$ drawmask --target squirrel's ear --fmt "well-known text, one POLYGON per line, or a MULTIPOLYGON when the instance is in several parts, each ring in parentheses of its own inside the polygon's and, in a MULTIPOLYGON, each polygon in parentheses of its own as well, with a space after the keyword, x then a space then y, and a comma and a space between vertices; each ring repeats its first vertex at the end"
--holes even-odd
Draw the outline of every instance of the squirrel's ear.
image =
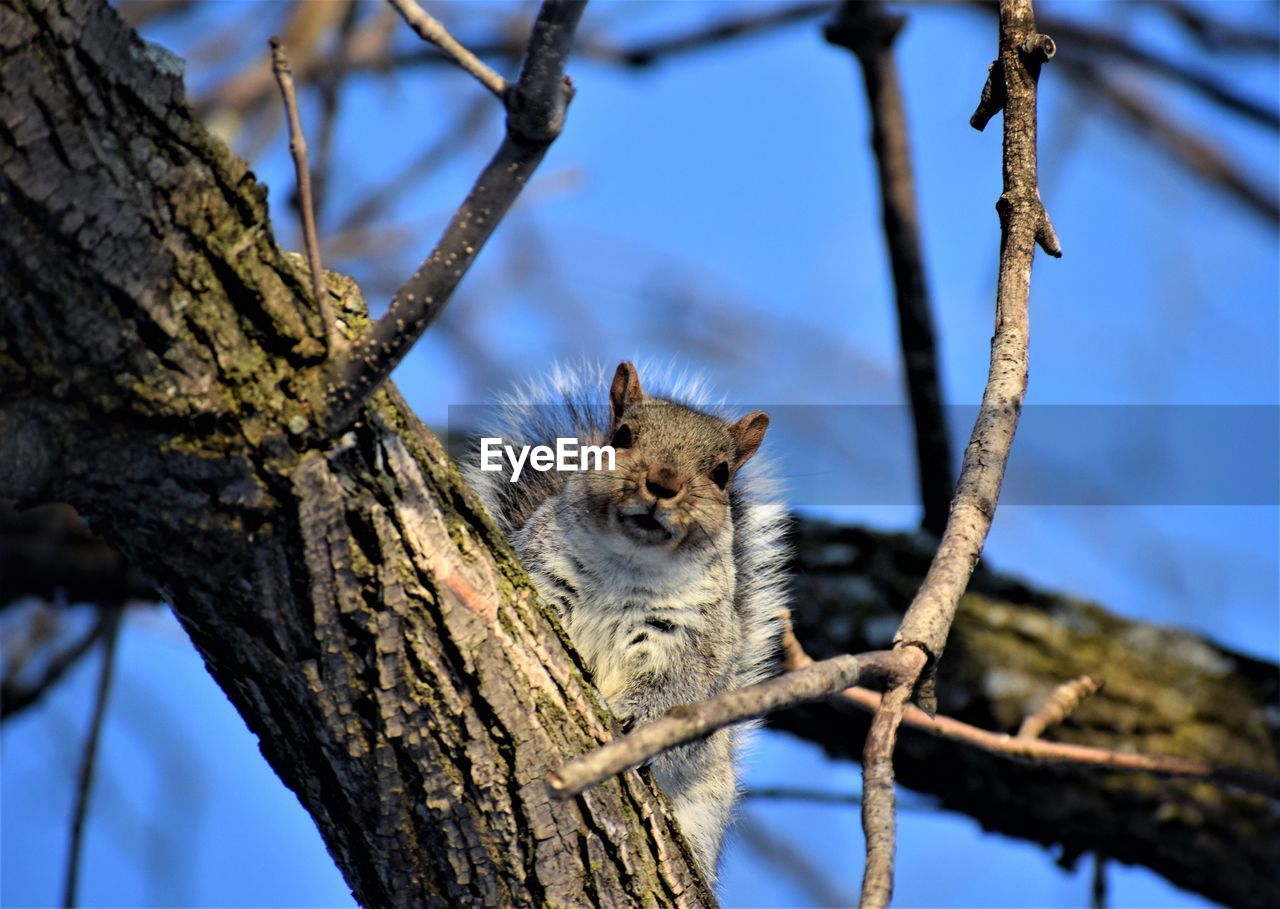
POLYGON ((770 419, 767 413, 760 411, 756 411, 749 414, 728 427, 734 439, 736 447, 735 464, 735 471, 744 464, 753 455, 760 445, 769 426, 770 419))
POLYGON ((610 390, 611 421, 616 423, 628 407, 644 398, 644 394, 635 366, 627 361, 620 363, 615 373, 610 390))

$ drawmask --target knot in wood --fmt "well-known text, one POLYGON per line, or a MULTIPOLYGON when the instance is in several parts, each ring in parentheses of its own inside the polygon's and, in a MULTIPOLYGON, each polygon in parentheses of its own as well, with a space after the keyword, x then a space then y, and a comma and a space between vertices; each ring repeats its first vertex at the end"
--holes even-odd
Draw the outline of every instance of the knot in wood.
POLYGON ((556 139, 562 130, 568 105, 575 93, 569 76, 563 76, 557 91, 549 93, 531 92, 519 83, 509 86, 504 99, 507 112, 507 130, 514 138, 537 145, 548 145, 556 139))
POLYGON ((1026 38, 1019 49, 1029 63, 1042 63, 1052 58, 1056 52, 1056 44, 1050 36, 1038 33, 1034 33, 1026 38))

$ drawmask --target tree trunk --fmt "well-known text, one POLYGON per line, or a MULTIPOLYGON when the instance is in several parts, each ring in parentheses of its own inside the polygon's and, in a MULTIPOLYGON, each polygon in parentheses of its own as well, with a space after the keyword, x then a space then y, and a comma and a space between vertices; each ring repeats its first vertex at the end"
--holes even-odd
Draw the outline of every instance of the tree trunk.
MULTIPOLYGON (((189 118, 176 57, 140 41, 102 0, 4 0, 0 17, 0 496, 68 503, 164 593, 215 677, 258 737, 265 757, 314 818, 328 847, 361 905, 702 905, 713 900, 696 876, 669 814, 645 777, 632 773, 565 804, 549 801, 543 775, 608 738, 609 718, 507 546, 439 446, 390 388, 374 398, 356 429, 326 448, 307 443, 322 397, 323 330, 308 295, 305 267, 273 242, 262 187, 242 163, 189 118)), ((336 307, 349 328, 363 321, 355 286, 332 275, 336 307)))

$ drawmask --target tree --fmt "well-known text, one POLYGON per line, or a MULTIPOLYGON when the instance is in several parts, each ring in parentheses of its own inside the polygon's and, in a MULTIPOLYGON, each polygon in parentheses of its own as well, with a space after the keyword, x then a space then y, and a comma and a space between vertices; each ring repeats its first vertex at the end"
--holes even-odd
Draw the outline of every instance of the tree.
MULTIPOLYGON (((279 250, 272 239, 262 193, 244 168, 185 114, 171 59, 133 44, 114 14, 93 4, 70 3, 6 10, 4 216, 22 229, 6 234, 3 252, 4 493, 27 501, 69 501, 166 595, 212 671, 261 740, 268 759, 312 813, 359 900, 370 905, 534 900, 589 904, 615 892, 673 902, 704 899, 662 808, 642 776, 632 773, 565 804, 552 802, 541 786, 546 773, 607 738, 607 718, 547 617, 538 609, 509 551, 461 485, 443 451, 391 389, 374 398, 360 423, 333 449, 312 428, 327 410, 324 329, 309 301, 306 263, 279 250)), ((331 273, 332 304, 352 330, 367 324, 357 288, 331 273)), ((1242 710, 1266 701, 1267 687, 1246 684, 1242 710)), ((1259 770, 1275 769, 1273 740, 1262 743, 1259 770)))

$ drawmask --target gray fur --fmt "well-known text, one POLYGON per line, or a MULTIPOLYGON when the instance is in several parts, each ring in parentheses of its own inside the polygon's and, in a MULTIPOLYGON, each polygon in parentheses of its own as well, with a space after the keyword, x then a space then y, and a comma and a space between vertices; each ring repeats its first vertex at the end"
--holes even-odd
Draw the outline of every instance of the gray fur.
MULTIPOLYGON (((611 387, 601 367, 557 368, 546 382, 528 385, 501 401, 495 422, 482 433, 513 445, 553 445, 557 437, 577 437, 581 444, 604 445, 623 423, 632 435, 631 447, 617 449, 616 469, 584 472, 524 471, 514 484, 506 472, 481 472, 474 456, 464 462, 466 476, 512 541, 541 595, 558 609, 569 635, 614 713, 626 726, 654 719, 676 704, 690 703, 762 680, 772 672, 786 603, 784 513, 765 460, 753 454, 768 418, 755 414, 741 420, 721 406, 708 404, 698 382, 668 381, 660 396, 643 392, 634 368, 622 363, 611 387), (730 475, 724 490, 717 484, 715 468, 723 462, 730 475)), ((743 726, 679 747, 654 760, 652 769, 706 875, 713 880, 722 840, 738 792, 734 759, 741 746, 743 726)), ((646 370, 643 385, 663 382, 646 370)))

